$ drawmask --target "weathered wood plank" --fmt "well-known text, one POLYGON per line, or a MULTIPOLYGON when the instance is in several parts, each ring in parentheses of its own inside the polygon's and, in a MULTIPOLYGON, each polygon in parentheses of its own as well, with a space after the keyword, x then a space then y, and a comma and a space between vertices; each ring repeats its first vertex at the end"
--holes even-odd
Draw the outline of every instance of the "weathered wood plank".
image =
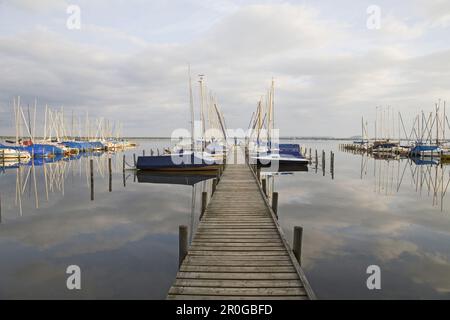
POLYGON ((253 251, 222 251, 198 250, 190 250, 188 255, 207 255, 228 256, 288 256, 286 252, 284 251, 257 251, 259 252, 253 251))
POLYGON ((221 280, 199 279, 176 279, 173 286, 182 287, 186 287, 190 286, 197 287, 210 287, 233 288, 291 288, 293 287, 298 288, 302 288, 302 283, 298 280, 221 280))
POLYGON ((276 261, 274 262, 281 261, 291 261, 288 255, 282 256, 283 255, 275 256, 206 256, 188 255, 185 260, 186 261, 212 261, 210 262, 217 261, 219 262, 224 261, 246 261, 244 262, 251 261, 276 261))
POLYGON ((179 271, 176 278, 183 279, 201 279, 224 280, 228 279, 241 280, 299 280, 298 274, 294 272, 290 273, 276 273, 272 272, 266 273, 254 273, 256 272, 249 273, 245 273, 239 272, 235 273, 229 272, 185 272, 179 271))
POLYGON ((307 295, 304 289, 299 287, 279 288, 231 288, 197 287, 180 287, 174 286, 169 289, 169 294, 176 294, 199 295, 210 295, 233 296, 296 296, 307 295))
MULTIPOLYGON (((219 242, 199 241, 193 241, 191 245, 197 247, 220 247, 224 248, 231 247, 235 248, 238 247, 248 247, 250 244, 246 242, 219 242)), ((268 242, 269 241, 259 242, 252 242, 251 245, 253 247, 281 247, 282 249, 283 245, 282 243, 279 239, 278 241, 268 242)))
POLYGON ((186 265, 193 266, 236 266, 234 267, 241 266, 274 266, 272 267, 281 266, 292 266, 291 262, 288 260, 281 261, 271 260, 266 261, 262 260, 212 260, 208 259, 200 260, 190 259, 185 261, 186 265))
POLYGON ((224 272, 233 273, 231 272, 250 273, 248 272, 257 273, 265 273, 269 272, 286 273, 290 273, 295 272, 294 266, 232 266, 195 266, 183 263, 180 268, 180 271, 185 272, 212 272, 210 273, 224 272))
POLYGON ((227 238, 222 236, 222 237, 217 238, 211 237, 201 237, 197 236, 193 239, 195 243, 221 243, 225 242, 230 243, 278 243, 278 241, 281 245, 282 243, 280 239, 275 237, 265 238, 252 238, 254 237, 246 238, 239 238, 231 237, 227 238))

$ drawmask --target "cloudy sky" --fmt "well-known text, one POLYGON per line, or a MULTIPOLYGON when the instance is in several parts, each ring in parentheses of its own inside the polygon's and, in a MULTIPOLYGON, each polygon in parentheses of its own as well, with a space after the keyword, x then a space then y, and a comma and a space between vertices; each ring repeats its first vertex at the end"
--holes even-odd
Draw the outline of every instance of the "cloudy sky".
POLYGON ((14 134, 12 98, 20 94, 24 106, 38 98, 38 112, 42 117, 45 104, 71 111, 84 118, 88 109, 90 117, 105 117, 123 122, 125 134, 131 136, 171 135, 172 129, 189 126, 189 101, 187 63, 191 63, 193 76, 205 73, 208 85, 217 96, 229 128, 246 128, 258 100, 274 77, 276 86, 275 119, 281 135, 346 137, 360 133, 360 116, 365 116, 371 125, 375 117, 375 105, 390 106, 402 112, 407 120, 420 110, 431 110, 438 99, 450 99, 450 0, 368 1, 317 1, 161 0, 70 0, 0 0, 0 134, 14 134), (80 7, 81 28, 73 30, 67 28, 69 3, 80 7), (367 21, 372 16, 366 12, 371 5, 377 5, 381 11, 379 29, 367 28, 367 21))

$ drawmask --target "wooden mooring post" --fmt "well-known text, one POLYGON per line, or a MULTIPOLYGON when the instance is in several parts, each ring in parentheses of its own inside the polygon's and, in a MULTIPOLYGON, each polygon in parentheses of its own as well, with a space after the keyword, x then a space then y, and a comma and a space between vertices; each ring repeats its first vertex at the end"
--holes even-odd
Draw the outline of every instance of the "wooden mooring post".
POLYGON ((179 267, 180 267, 188 252, 188 227, 185 225, 180 225, 179 228, 179 267))
POLYGON ((212 195, 215 193, 217 185, 217 179, 213 179, 212 184, 212 195))
POLYGON ((145 149, 143 149, 143 152, 142 150, 143 153, 144 158, 145 156, 145 149))
POLYGON ((277 218, 278 218, 278 192, 273 192, 272 195, 272 209, 274 212, 277 218))
POLYGON ((207 204, 207 200, 208 196, 207 192, 202 192, 202 198, 201 213, 199 219, 200 220, 201 220, 206 210, 207 204))
POLYGON ((109 192, 112 192, 112 160, 110 156, 108 159, 108 164, 109 180, 109 192))
POLYGON ((301 256, 302 244, 302 240, 303 228, 299 226, 295 226, 294 229, 293 248, 293 252, 299 264, 301 265, 301 256))
POLYGON ((322 168, 323 174, 325 177, 325 163, 326 161, 325 156, 325 152, 323 149, 322 154, 322 168))
POLYGON ((264 178, 261 180, 262 188, 263 192, 266 197, 267 195, 267 191, 266 188, 267 190, 266 180, 267 182, 266 178, 264 178))
POLYGON ((91 201, 95 200, 94 199, 94 180, 93 163, 93 159, 90 159, 90 181, 91 197, 91 201))
POLYGON ((134 167, 136 168, 137 163, 136 160, 136 155, 137 154, 133 153, 133 157, 134 167))
POLYGON ((334 179, 334 155, 335 155, 333 151, 331 151, 330 162, 330 168, 332 179, 334 179))

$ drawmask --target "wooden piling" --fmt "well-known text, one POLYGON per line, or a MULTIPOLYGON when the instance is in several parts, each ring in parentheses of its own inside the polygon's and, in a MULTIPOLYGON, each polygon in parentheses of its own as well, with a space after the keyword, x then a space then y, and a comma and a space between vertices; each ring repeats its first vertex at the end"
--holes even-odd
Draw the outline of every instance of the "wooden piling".
POLYGON ((301 258, 302 240, 303 228, 299 226, 295 226, 294 229, 293 248, 293 252, 299 264, 301 265, 301 258))
POLYGON ((108 164, 109 180, 109 192, 112 192, 112 160, 110 156, 108 159, 108 164))
POLYGON ((202 202, 200 218, 199 219, 201 220, 203 216, 204 212, 205 213, 207 205, 207 199, 208 195, 207 192, 202 192, 202 202))
POLYGON ((90 179, 91 195, 91 201, 95 200, 94 199, 94 180, 93 163, 93 159, 90 159, 90 179))
POLYGON ((325 152, 323 149, 322 154, 322 168, 323 174, 325 177, 325 160, 326 162, 325 156, 325 152))
POLYGON ((143 153, 144 158, 145 156, 145 149, 143 149, 143 152, 142 150, 143 153))
POLYGON ((136 159, 136 155, 134 152, 133 155, 134 166, 136 169, 137 164, 136 159))
POLYGON ((126 156, 124 153, 123 158, 123 168, 122 169, 123 173, 125 173, 126 167, 126 156))
POLYGON ((263 193, 267 196, 267 191, 266 188, 267 190, 266 180, 267 182, 266 178, 263 178, 261 181, 263 193))
POLYGON ((274 212, 277 218, 278 218, 278 192, 273 192, 272 195, 272 209, 274 212))
POLYGON ((217 179, 213 179, 212 184, 212 195, 215 193, 217 185, 217 179))
POLYGON ((188 227, 185 225, 180 225, 179 228, 179 267, 180 267, 188 252, 188 227))

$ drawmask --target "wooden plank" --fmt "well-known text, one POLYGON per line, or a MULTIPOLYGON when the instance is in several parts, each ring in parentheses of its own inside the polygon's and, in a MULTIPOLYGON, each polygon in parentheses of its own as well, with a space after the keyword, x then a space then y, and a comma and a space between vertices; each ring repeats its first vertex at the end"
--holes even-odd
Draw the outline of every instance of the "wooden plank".
POLYGON ((180 287, 174 286, 169 289, 169 294, 204 295, 238 296, 296 296, 307 295, 304 289, 300 287, 276 288, 230 288, 188 287, 180 287))
POLYGON ((294 272, 288 273, 276 273, 272 272, 264 273, 254 273, 256 272, 249 273, 245 273, 239 272, 235 273, 229 272, 185 272, 179 271, 176 278, 183 279, 201 279, 224 280, 228 279, 241 280, 299 280, 298 274, 294 272))
POLYGON ((195 243, 221 243, 225 242, 230 243, 275 243, 280 242, 278 243, 282 244, 280 239, 276 237, 264 238, 252 238, 254 237, 246 238, 239 238, 231 237, 227 238, 222 236, 217 238, 211 237, 201 237, 197 236, 193 239, 195 243))
POLYGON ((222 251, 198 250, 190 250, 188 255, 200 255, 221 256, 288 256, 286 252, 284 251, 260 251, 256 252, 256 251, 251 252, 247 251, 222 251))
POLYGON ((199 246, 191 246, 189 250, 198 251, 222 251, 220 252, 227 251, 242 251, 247 252, 260 251, 264 252, 273 251, 285 251, 285 248, 281 246, 279 247, 263 247, 251 246, 229 247, 223 248, 219 247, 215 247, 201 246, 197 245, 199 246))
POLYGON ((281 266, 292 266, 290 260, 279 261, 275 260, 270 260, 266 261, 262 260, 215 260, 205 259, 201 260, 189 259, 188 261, 184 260, 185 264, 191 266, 248 266, 274 266, 272 267, 281 266))
POLYGON ((270 256, 207 256, 190 255, 186 256, 185 261, 220 261, 218 262, 225 261, 290 261, 290 259, 288 255, 270 256))
POLYGON ((298 280, 221 280, 199 279, 176 279, 173 286, 182 287, 192 286, 195 287, 211 287, 234 288, 281 288, 302 287, 302 283, 298 280))
MULTIPOLYGON (((193 241, 191 245, 197 247, 210 247, 208 246, 215 247, 220 247, 224 248, 233 247, 233 248, 238 247, 248 247, 249 243, 247 242, 221 242, 199 241, 193 241)), ((267 242, 269 241, 259 242, 252 242, 251 245, 253 247, 282 247, 282 242, 278 240, 279 241, 267 242)))
POLYGON ((222 272, 235 273, 237 272, 242 273, 266 273, 270 272, 283 273, 291 273, 295 272, 294 266, 232 266, 194 266, 187 264, 183 263, 180 268, 180 272, 203 272, 218 273, 222 272))

